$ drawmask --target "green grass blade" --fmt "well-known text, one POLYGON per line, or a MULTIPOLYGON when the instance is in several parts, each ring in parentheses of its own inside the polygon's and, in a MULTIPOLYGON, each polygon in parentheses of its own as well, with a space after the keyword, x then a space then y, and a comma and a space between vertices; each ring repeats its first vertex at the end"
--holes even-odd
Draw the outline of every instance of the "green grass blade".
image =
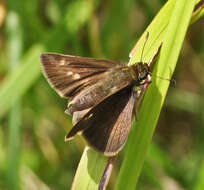
POLYGON ((26 91, 36 80, 38 77, 40 73, 40 67, 39 58, 40 54, 44 51, 45 48, 41 45, 33 45, 33 46, 26 54, 23 60, 21 65, 20 65, 9 74, 4 80, 3 84, 1 84, 0 89, 0 116, 1 116, 6 113, 9 109, 26 91))
POLYGON ((87 147, 86 147, 83 154, 79 164, 78 167, 72 186, 71 190, 94 190, 98 189, 98 185, 101 179, 101 177, 105 168, 108 158, 102 155, 87 147))
MULTIPOLYGON (((20 99, 18 99, 18 101, 13 105, 9 115, 8 128, 8 146, 7 161, 6 168, 7 186, 9 190, 14 190, 12 189, 18 190, 19 188, 19 183, 20 179, 19 175, 20 159, 20 141, 21 119, 21 106, 20 99)), ((10 70, 14 70, 19 64, 19 62, 22 50, 22 32, 21 30, 19 17, 17 13, 10 11, 7 16, 6 25, 7 25, 8 41, 8 53, 10 60, 9 59, 10 70)))
MULTIPOLYGON (((128 145, 125 159, 124 160, 115 189, 118 190, 129 189, 127 190, 135 189, 144 161, 147 150, 151 141, 152 137, 164 100, 169 84, 167 81, 162 80, 153 78, 153 82, 150 86, 145 95, 139 114, 139 119, 136 126, 134 126, 131 134, 128 140, 128 145)), ((166 20, 166 28, 164 28, 164 33, 163 38, 158 36, 158 39, 163 41, 163 45, 160 53, 160 57, 157 65, 154 71, 157 75, 168 78, 171 78, 172 73, 174 70, 178 57, 190 20, 195 2, 191 0, 181 0, 176 2, 175 7, 173 8, 172 12, 166 12, 165 16, 157 19, 161 22, 166 20)), ((168 1, 168 4, 173 3, 174 5, 175 1, 168 1)), ((152 31, 150 30, 150 36, 152 31)))
POLYGON ((203 190, 204 188, 204 179, 203 181, 204 177, 204 162, 203 159, 201 164, 199 173, 197 181, 194 188, 191 189, 195 190, 203 190))
POLYGON ((18 102, 15 103, 14 108, 13 106, 9 115, 8 135, 8 150, 6 164, 6 170, 7 182, 8 190, 14 190, 12 189, 18 190, 20 183, 19 185, 20 178, 19 174, 20 160, 20 143, 21 123, 21 104, 19 99, 18 102))
POLYGON ((176 0, 173 0, 169 1, 163 6, 159 12, 155 17, 151 23, 147 28, 135 46, 132 50, 130 54, 131 59, 130 60, 130 64, 134 64, 136 62, 140 61, 142 51, 143 47, 147 32, 148 31, 150 35, 149 36, 147 43, 146 43, 143 55, 143 60, 141 60, 145 62, 149 61, 154 54, 157 48, 158 48, 162 41, 165 35, 166 30, 168 26, 169 21, 171 14, 176 2, 176 0))

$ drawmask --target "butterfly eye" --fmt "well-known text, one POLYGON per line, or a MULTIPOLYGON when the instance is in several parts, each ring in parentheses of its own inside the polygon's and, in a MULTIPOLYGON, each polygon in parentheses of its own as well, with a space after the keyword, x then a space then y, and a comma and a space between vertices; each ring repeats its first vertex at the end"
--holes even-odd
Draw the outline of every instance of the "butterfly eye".
POLYGON ((140 74, 138 78, 139 78, 139 81, 141 81, 145 79, 147 77, 148 73, 144 72, 140 74))

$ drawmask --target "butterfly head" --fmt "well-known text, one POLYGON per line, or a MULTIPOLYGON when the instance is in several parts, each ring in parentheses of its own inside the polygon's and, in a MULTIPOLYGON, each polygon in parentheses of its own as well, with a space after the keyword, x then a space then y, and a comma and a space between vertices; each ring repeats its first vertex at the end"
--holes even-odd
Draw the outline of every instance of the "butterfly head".
POLYGON ((137 81, 140 82, 141 82, 147 78, 150 73, 150 69, 147 63, 144 63, 140 62, 138 63, 134 65, 133 64, 133 68, 137 76, 137 81))

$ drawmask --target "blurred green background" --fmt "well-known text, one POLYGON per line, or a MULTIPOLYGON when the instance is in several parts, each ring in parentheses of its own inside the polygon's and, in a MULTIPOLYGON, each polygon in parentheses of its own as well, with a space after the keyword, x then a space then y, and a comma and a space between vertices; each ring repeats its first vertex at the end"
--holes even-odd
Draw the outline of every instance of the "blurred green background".
MULTIPOLYGON (((162 0, 103 0, 23 0, 19 1, 9 0, 5 1, 0 0, 0 190, 21 190, 27 189, 32 190, 39 189, 43 190, 70 189, 73 178, 85 144, 82 138, 77 136, 74 140, 67 143, 64 142, 64 135, 72 128, 71 118, 64 113, 67 101, 60 98, 50 87, 42 75, 39 62, 40 53, 47 52, 54 52, 91 57, 107 58, 121 62, 128 62, 129 53, 146 27, 166 1, 162 0)), ((189 27, 189 28, 174 76, 177 82, 176 86, 170 86, 168 93, 149 152, 147 156, 137 189, 148 190, 166 189, 171 190, 183 190, 187 189, 198 190, 204 190, 204 74, 204 17, 189 27)), ((124 149, 116 161, 109 184, 107 189, 113 189, 119 168, 125 154, 124 149)))

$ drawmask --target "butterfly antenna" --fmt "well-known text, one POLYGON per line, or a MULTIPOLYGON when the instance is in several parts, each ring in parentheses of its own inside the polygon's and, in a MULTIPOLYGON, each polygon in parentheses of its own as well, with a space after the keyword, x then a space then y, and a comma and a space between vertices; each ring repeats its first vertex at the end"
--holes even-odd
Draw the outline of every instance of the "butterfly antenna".
POLYGON ((145 41, 143 47, 141 55, 141 57, 140 61, 142 62, 143 54, 145 46, 149 36, 149 33, 148 30, 145 38, 145 41))
POLYGON ((160 76, 154 75, 150 72, 149 71, 150 76, 152 76, 160 79, 169 81, 171 84, 176 85, 176 80, 174 79, 165 78, 160 76))

